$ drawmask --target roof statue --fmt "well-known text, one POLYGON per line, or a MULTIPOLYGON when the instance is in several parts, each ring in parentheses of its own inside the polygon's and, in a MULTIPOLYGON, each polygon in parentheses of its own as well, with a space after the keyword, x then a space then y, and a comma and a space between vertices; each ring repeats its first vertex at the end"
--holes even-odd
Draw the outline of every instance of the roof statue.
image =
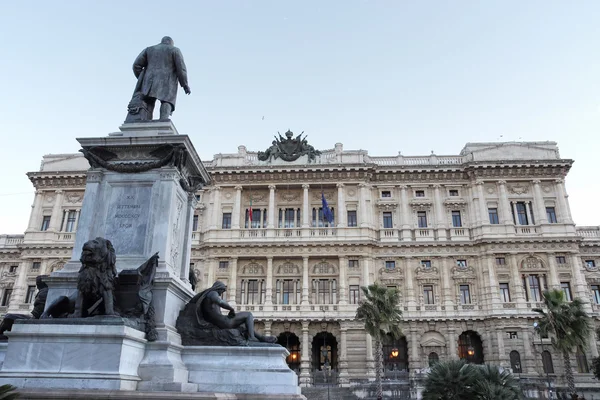
POLYGON ((278 158, 289 162, 294 161, 304 155, 308 155, 308 162, 315 161, 316 160, 316 156, 321 154, 321 152, 317 150, 311 145, 307 144, 306 135, 303 139, 302 136, 303 132, 294 138, 293 137, 293 132, 289 130, 285 133, 285 138, 278 132, 279 137, 276 137, 271 146, 264 152, 258 152, 258 159, 261 161, 270 161, 278 158))

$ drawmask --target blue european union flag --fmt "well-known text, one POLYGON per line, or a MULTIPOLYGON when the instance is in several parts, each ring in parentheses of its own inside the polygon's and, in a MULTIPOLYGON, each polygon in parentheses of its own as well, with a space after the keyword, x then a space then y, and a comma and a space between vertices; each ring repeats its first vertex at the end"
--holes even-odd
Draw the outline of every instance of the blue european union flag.
POLYGON ((330 208, 329 207, 327 202, 324 196, 324 194, 322 191, 322 207, 323 215, 324 219, 328 221, 330 224, 333 223, 333 218, 334 220, 333 214, 330 208))

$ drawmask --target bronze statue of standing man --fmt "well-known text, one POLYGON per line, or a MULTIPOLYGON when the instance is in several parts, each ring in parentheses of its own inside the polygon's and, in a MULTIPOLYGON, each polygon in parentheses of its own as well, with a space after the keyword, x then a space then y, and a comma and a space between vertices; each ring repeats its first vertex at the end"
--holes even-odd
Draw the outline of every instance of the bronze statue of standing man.
POLYGON ((128 106, 128 114, 125 123, 147 121, 152 120, 154 108, 156 101, 160 101, 160 120, 168 120, 175 108, 178 86, 178 82, 187 94, 192 93, 188 84, 186 66, 181 51, 175 46, 172 38, 165 36, 159 44, 145 48, 135 60, 133 66, 133 71, 138 81, 131 101, 128 106))

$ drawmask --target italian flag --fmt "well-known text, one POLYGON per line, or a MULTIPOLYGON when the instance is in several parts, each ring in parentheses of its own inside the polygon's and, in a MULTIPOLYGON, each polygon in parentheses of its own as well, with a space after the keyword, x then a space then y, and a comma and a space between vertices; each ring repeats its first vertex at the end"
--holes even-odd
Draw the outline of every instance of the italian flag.
POLYGON ((252 213, 253 215, 252 206, 252 199, 250 199, 249 214, 249 227, 252 228, 252 213))

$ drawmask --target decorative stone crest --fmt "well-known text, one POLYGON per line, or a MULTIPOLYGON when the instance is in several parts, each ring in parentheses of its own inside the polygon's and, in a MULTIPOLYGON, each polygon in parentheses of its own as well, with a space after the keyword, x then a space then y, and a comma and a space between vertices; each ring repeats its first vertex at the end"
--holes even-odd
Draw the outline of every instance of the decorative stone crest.
POLYGON ((278 132, 279 137, 276 137, 271 146, 264 152, 258 152, 258 159, 261 161, 270 161, 278 158, 289 162, 294 161, 304 155, 308 155, 308 162, 315 161, 316 160, 316 156, 322 153, 307 143, 306 136, 302 138, 303 132, 294 138, 293 137, 293 132, 289 130, 285 133, 285 138, 278 132))
POLYGON ((300 273, 300 267, 297 265, 288 260, 287 259, 284 263, 277 268, 276 273, 279 275, 299 275, 300 273))
POLYGON ((515 183, 517 184, 509 185, 508 189, 511 194, 513 194, 520 195, 528 193, 529 189, 529 188, 526 184, 520 183, 515 183))

